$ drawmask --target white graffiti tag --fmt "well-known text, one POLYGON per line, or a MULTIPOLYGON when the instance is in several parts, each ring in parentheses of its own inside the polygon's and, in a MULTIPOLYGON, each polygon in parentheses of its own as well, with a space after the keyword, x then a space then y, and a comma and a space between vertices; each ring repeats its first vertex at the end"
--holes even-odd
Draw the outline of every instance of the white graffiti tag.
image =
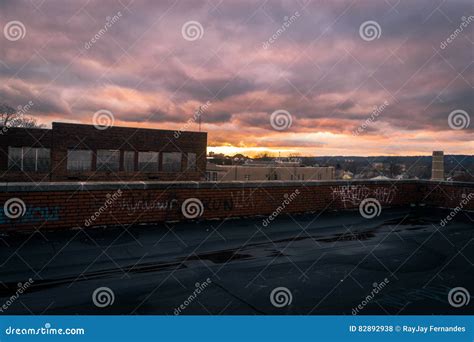
POLYGON ((377 199, 380 203, 385 204, 390 204, 393 200, 398 189, 394 188, 381 187, 370 189, 368 187, 360 185, 348 185, 344 186, 331 187, 333 200, 339 199, 343 204, 345 208, 359 205, 363 200, 369 197, 377 199))

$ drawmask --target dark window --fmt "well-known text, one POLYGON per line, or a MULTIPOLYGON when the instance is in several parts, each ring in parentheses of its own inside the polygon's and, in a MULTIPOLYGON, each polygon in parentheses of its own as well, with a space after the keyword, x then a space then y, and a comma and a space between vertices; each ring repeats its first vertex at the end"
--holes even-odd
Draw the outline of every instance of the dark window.
POLYGON ((9 147, 8 150, 8 169, 12 171, 21 171, 22 169, 22 148, 20 147, 9 147))
POLYGON ((50 149, 44 148, 38 148, 37 151, 37 164, 36 162, 38 172, 49 172, 50 170, 50 162, 51 164, 50 157, 50 149))
POLYGON ((97 156, 96 169, 99 171, 118 171, 119 169, 120 157, 120 151, 116 150, 97 150, 97 156))
POLYGON ((158 152, 139 152, 138 157, 138 166, 140 171, 145 172, 158 172, 158 152))
POLYGON ((23 165, 22 170, 24 171, 31 172, 35 172, 36 170, 36 150, 37 149, 33 148, 24 147, 23 150, 23 165))
POLYGON ((196 153, 188 153, 187 156, 187 166, 188 170, 193 171, 197 170, 196 169, 196 153))
POLYGON ((88 150, 68 150, 67 161, 67 171, 91 171, 92 167, 92 151, 88 150))
POLYGON ((17 171, 38 172, 49 172, 50 168, 50 149, 44 148, 18 147, 9 147, 8 164, 9 170, 17 171))
POLYGON ((128 172, 132 172, 135 171, 135 152, 133 151, 124 151, 124 171, 128 172))
POLYGON ((182 154, 179 152, 164 152, 163 155, 163 162, 162 167, 163 171, 168 172, 177 172, 181 171, 181 164, 182 154))

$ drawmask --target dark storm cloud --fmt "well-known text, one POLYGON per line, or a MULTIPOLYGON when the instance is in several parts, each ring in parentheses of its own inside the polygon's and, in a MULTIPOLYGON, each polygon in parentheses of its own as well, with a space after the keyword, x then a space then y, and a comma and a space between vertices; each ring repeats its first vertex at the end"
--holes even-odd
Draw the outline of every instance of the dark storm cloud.
POLYGON ((376 135, 383 130, 424 130, 428 136, 438 131, 450 131, 446 118, 454 108, 473 113, 472 87, 474 83, 471 42, 474 25, 470 25, 443 50, 440 46, 460 25, 463 17, 474 15, 471 1, 407 1, 396 3, 377 1, 285 1, 267 2, 245 1, 213 2, 134 1, 125 7, 120 2, 78 1, 66 4, 60 1, 33 2, 8 0, 0 3, 0 25, 16 19, 26 26, 26 38, 13 42, 1 37, 0 61, 0 97, 14 106, 36 99, 35 115, 47 119, 52 116, 87 122, 96 110, 106 108, 112 110, 120 121, 177 125, 186 122, 200 104, 211 101, 213 105, 206 111, 205 122, 214 125, 230 125, 225 133, 230 142, 240 141, 242 132, 261 129, 260 135, 273 130, 268 123, 269 115, 278 108, 288 110, 293 116, 293 133, 308 132, 308 126, 334 133, 350 132, 369 116, 373 108, 388 100, 390 104, 378 118, 379 126, 367 128, 367 134, 376 135), (368 20, 375 20, 381 27, 380 39, 365 42, 359 35, 359 25, 368 20), (199 21, 203 27, 203 38, 192 42, 182 38, 182 25, 191 20, 199 21), (105 24, 119 13, 121 18, 104 31, 105 24), (261 45, 273 37, 277 37, 265 50, 261 45), (297 18, 288 25, 283 25, 296 12, 297 18))

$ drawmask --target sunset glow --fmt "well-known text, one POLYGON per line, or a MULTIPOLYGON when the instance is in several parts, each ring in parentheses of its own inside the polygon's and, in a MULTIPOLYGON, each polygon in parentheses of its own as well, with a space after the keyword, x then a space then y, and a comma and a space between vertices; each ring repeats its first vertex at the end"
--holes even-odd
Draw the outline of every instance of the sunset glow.
POLYGON ((439 4, 427 1, 399 3, 395 10, 383 2, 371 1, 359 3, 332 2, 261 4, 243 1, 218 4, 178 3, 174 5, 143 0, 132 2, 128 9, 119 3, 114 6, 100 2, 79 1, 60 7, 56 1, 48 1, 38 10, 29 2, 6 1, 1 4, 0 20, 4 24, 14 19, 25 24, 25 37, 14 41, 2 37, 0 53, 0 100, 16 108, 33 100, 34 104, 29 114, 48 126, 54 121, 77 122, 91 125, 94 113, 105 109, 113 113, 116 125, 181 130, 199 130, 193 115, 204 103, 210 104, 201 114, 201 130, 208 132, 209 151, 228 154, 241 153, 252 155, 267 152, 278 155, 426 155, 438 149, 454 154, 473 154, 473 123, 461 129, 451 129, 447 118, 454 110, 464 110, 471 117, 473 107, 474 68, 472 50, 473 25, 469 25, 449 44, 443 43, 463 22, 461 18, 473 8, 470 0, 439 4), (359 32, 362 24, 374 17, 379 18, 379 38, 363 39, 359 32), (271 126, 271 114, 279 109, 291 114, 291 125, 280 131, 271 126), (201 36, 184 39, 184 23, 196 20, 202 27, 201 36), (54 15, 70 18, 67 22, 48 20, 54 15), (447 20, 445 13, 459 21, 447 20))

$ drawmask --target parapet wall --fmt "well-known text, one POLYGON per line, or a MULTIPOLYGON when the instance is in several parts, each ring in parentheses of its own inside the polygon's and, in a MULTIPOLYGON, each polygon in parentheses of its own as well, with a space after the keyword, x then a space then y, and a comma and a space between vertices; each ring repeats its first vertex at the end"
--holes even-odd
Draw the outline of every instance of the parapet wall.
POLYGON ((474 210, 474 184, 422 181, 318 181, 302 182, 298 181, 284 182, 179 182, 175 183, 159 182, 103 182, 43 183, 39 184, 27 183, 0 183, 0 202, 3 206, 0 216, 0 229, 9 230, 89 227, 107 225, 124 225, 195 219, 221 219, 262 215, 269 216, 282 213, 305 213, 358 208, 364 199, 375 199, 381 208, 396 207, 424 204, 436 207, 456 208, 464 200, 469 199, 462 209, 467 210, 474 210))

